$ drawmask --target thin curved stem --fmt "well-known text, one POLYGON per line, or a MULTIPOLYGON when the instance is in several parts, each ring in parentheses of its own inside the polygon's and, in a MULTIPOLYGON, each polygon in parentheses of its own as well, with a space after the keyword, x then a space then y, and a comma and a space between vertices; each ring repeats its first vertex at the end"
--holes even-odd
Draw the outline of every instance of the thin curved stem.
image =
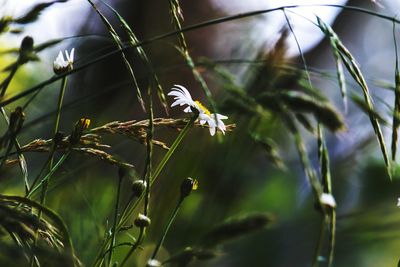
POLYGON ((171 226, 177 215, 183 201, 183 198, 180 198, 169 220, 163 232, 163 234, 157 244, 152 254, 151 259, 155 259, 158 252, 166 237, 167 233, 168 233, 171 226))
MULTIPOLYGON (((57 145, 54 140, 54 138, 57 133, 59 129, 59 124, 61 115, 61 111, 65 92, 67 81, 67 77, 63 77, 61 84, 61 87, 58 100, 56 117, 54 125, 53 135, 53 142, 52 146, 50 159, 49 163, 49 167, 50 171, 53 167, 54 161, 54 153, 56 149, 55 149, 57 145)), ((42 194, 41 196, 40 203, 43 204, 45 203, 48 186, 49 181, 51 176, 50 176, 44 181, 43 186, 42 194)))
POLYGON ((145 228, 143 227, 141 227, 140 230, 138 237, 135 243, 134 243, 129 251, 125 257, 122 261, 120 265, 120 267, 123 267, 126 263, 135 250, 138 248, 141 243, 144 236, 145 228))
POLYGON ((116 199, 114 214, 114 218, 112 230, 111 235, 111 241, 109 251, 109 255, 108 266, 112 266, 112 257, 114 249, 115 242, 116 228, 118 217, 118 213, 119 203, 121 190, 122 178, 124 177, 120 176, 118 182, 117 196, 116 199))

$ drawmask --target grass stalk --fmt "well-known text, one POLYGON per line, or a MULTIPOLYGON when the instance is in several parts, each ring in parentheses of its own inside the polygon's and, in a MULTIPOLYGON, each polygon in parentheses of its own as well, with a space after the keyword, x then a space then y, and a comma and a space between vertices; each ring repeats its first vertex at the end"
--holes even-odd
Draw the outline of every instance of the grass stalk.
MULTIPOLYGON (((67 83, 67 76, 62 79, 60 91, 58 99, 56 116, 54 125, 53 134, 53 138, 55 137, 59 130, 59 124, 60 120, 63 101, 66 87, 67 83)), ((49 181, 51 176, 47 176, 49 177, 47 179, 43 179, 43 186, 40 201, 41 204, 45 204, 46 197, 48 186, 49 181)), ((52 170, 54 162, 54 153, 56 149, 55 149, 57 145, 53 139, 53 146, 52 144, 51 154, 49 160, 49 169, 52 170)))
POLYGON ((123 178, 123 176, 119 176, 118 183, 116 201, 114 211, 114 217, 112 229, 111 234, 111 239, 109 251, 108 266, 112 266, 112 259, 116 236, 116 227, 118 219, 119 204, 121 191, 121 186, 123 178))
POLYGON ((171 226, 176 217, 181 206, 183 202, 184 198, 180 197, 176 206, 170 218, 169 219, 167 224, 164 230, 163 231, 162 235, 157 244, 152 254, 151 259, 155 259, 159 250, 162 245, 171 226))

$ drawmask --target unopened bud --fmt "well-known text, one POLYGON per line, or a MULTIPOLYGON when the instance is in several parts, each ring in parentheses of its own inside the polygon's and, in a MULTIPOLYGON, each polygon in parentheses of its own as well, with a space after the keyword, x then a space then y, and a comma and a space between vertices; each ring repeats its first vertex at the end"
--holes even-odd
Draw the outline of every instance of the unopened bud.
POLYGON ((90 119, 86 118, 81 118, 75 125, 74 129, 70 136, 70 144, 73 145, 78 144, 82 135, 84 130, 88 128, 90 124, 90 119))
POLYGON ((145 190, 146 188, 146 182, 142 180, 138 180, 134 182, 133 181, 132 187, 132 191, 134 196, 136 197, 140 197, 145 190))
POLYGON ((23 52, 28 51, 32 51, 33 49, 34 40, 33 39, 31 36, 28 36, 24 37, 21 43, 20 47, 20 51, 23 52))
POLYGON ((193 190, 197 190, 198 186, 198 181, 195 179, 189 177, 185 179, 184 179, 181 184, 181 199, 185 198, 190 195, 190 194, 193 190))
POLYGON ((150 218, 147 217, 147 216, 140 213, 139 213, 138 217, 134 220, 135 227, 136 226, 140 228, 147 227, 149 226, 151 222, 150 218))

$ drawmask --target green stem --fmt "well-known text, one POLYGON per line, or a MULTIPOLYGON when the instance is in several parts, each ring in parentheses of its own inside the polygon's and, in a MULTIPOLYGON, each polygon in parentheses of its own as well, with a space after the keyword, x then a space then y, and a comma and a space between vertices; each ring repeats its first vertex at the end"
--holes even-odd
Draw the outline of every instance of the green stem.
POLYGON ((331 209, 330 216, 331 216, 330 221, 330 226, 329 245, 329 252, 328 267, 331 267, 333 262, 334 256, 334 251, 336 240, 336 211, 335 209, 331 209))
POLYGON ((151 185, 153 184, 165 166, 165 165, 169 160, 172 155, 183 139, 186 135, 188 131, 193 125, 196 119, 197 119, 197 115, 196 115, 191 118, 191 119, 186 125, 175 140, 157 167, 154 173, 152 178, 151 185))
POLYGON ((180 198, 169 220, 163 232, 163 234, 159 241, 158 242, 155 249, 152 254, 151 259, 155 259, 158 252, 166 237, 167 233, 168 233, 171 226, 176 217, 177 214, 180 208, 184 198, 180 198))
POLYGON ((123 260, 120 265, 120 267, 123 267, 126 263, 132 254, 141 243, 144 236, 144 227, 141 227, 140 230, 138 237, 136 241, 131 248, 123 260))
MULTIPOLYGON (((58 100, 56 117, 54 127, 53 134, 53 138, 54 138, 57 133, 59 129, 59 125, 63 100, 67 83, 67 77, 65 77, 62 79, 60 92, 58 100)), ((42 193, 40 201, 41 204, 45 204, 46 197, 50 175, 49 178, 45 180, 44 181, 42 193)), ((52 146, 52 151, 49 163, 49 167, 50 171, 53 167, 54 161, 53 155, 54 156, 55 149, 57 145, 54 141, 54 139, 53 139, 52 146)))
POLYGON ((319 265, 319 259, 324 241, 325 233, 325 219, 324 215, 321 219, 320 229, 317 246, 316 247, 314 256, 312 264, 312 267, 318 267, 319 265))
MULTIPOLYGON (((154 116, 153 112, 152 91, 150 86, 148 91, 149 99, 149 123, 147 131, 146 141, 147 149, 147 158, 145 174, 144 173, 143 181, 147 184, 145 185, 149 185, 152 179, 152 170, 153 148, 153 139, 154 129, 153 122, 154 116)), ((148 216, 149 210, 150 186, 146 186, 145 192, 144 215, 148 216)))
POLYGON ((58 169, 67 158, 69 155, 71 151, 72 150, 70 150, 66 152, 59 160, 50 171, 41 181, 38 185, 32 188, 31 189, 28 194, 27 197, 28 198, 32 196, 34 192, 38 190, 44 183, 48 183, 48 181, 51 177, 58 169))
POLYGON ((122 180, 122 178, 124 177, 120 176, 118 181, 118 185, 116 203, 115 205, 114 220, 111 235, 111 241, 109 251, 109 255, 108 266, 111 266, 113 250, 115 242, 115 236, 116 228, 118 217, 118 210, 120 197, 122 180))

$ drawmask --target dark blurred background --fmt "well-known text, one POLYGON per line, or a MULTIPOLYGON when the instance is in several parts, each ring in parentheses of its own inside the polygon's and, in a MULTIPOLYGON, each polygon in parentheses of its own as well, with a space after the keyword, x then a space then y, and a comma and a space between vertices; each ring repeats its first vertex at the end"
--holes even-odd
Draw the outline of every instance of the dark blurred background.
MULTIPOLYGON (((213 260, 196 262, 190 266, 310 266, 318 238, 321 214, 315 209, 310 188, 304 175, 290 136, 273 118, 259 127, 277 144, 287 168, 282 170, 270 162, 263 148, 250 138, 252 126, 246 115, 224 104, 228 97, 221 83, 211 71, 199 64, 199 70, 210 87, 220 113, 230 116, 227 122, 236 124, 236 129, 224 136, 210 137, 207 130, 196 128, 192 130, 171 159, 152 190, 150 213, 152 223, 142 248, 132 260, 132 264, 143 266, 147 255, 157 240, 179 196, 179 187, 182 179, 189 176, 199 180, 199 189, 185 201, 165 241, 159 258, 164 259, 188 246, 196 245, 210 228, 229 218, 260 212, 271 214, 275 220, 267 228, 223 244, 219 248, 221 255, 213 260)), ((296 23, 301 22, 315 28, 309 21, 295 14, 287 12, 304 50, 306 63, 311 73, 313 85, 335 105, 345 119, 348 130, 336 134, 326 133, 331 159, 333 190, 338 206, 337 235, 334 266, 395 266, 398 261, 400 211, 396 206, 400 183, 397 176, 389 180, 368 116, 351 103, 346 114, 339 92, 334 62, 329 42, 320 36, 306 37, 308 27, 296 23)), ((277 83, 271 82, 270 86, 295 86, 298 76, 280 74, 278 67, 283 65, 303 69, 303 64, 290 31, 281 43, 276 43, 287 26, 282 11, 214 25, 185 33, 191 55, 197 63, 206 58, 212 61, 239 59, 244 60, 268 59, 259 64, 241 62, 220 64, 234 76, 236 83, 244 87, 252 82, 249 77, 259 77, 271 81, 280 75, 277 83)), ((118 168, 80 154, 67 161, 57 175, 58 182, 49 193, 47 203, 62 215, 71 233, 78 256, 86 265, 90 265, 96 254, 106 229, 110 226, 118 177, 118 168)), ((73 75, 69 80, 61 122, 62 131, 69 132, 76 120, 84 116, 90 117, 94 128, 110 121, 138 120, 148 118, 138 104, 133 87, 120 56, 116 55, 73 75)), ((306 12, 292 10, 313 20, 313 13, 324 16, 359 63, 381 114, 390 122, 393 92, 389 90, 394 83, 394 59, 392 23, 369 15, 335 8, 322 7, 306 12), (324 14, 325 10, 335 10, 329 14, 324 14)), ((59 31, 61 36, 81 34, 90 36, 65 40, 53 50, 41 53, 43 61, 26 67, 19 75, 21 82, 10 90, 10 94, 29 87, 26 80, 38 82, 51 76, 51 61, 59 50, 76 47, 76 65, 113 50, 115 46, 98 16, 85 1, 71 1, 64 6, 70 5, 71 11, 60 12, 65 4, 59 4, 44 12, 36 27, 24 32, 34 37, 40 31, 37 41, 46 40, 45 29, 42 20, 56 25, 49 35, 59 31), (58 12, 58 17, 51 17, 51 12, 58 12)), ((188 87, 193 97, 201 100, 209 106, 203 92, 175 46, 179 43, 176 35, 145 45, 145 50, 152 62, 166 94, 175 83, 188 87)), ((141 41, 174 30, 167 1, 108 1, 123 16, 141 41)), ((181 3, 185 26, 236 13, 277 6, 273 1, 251 1, 247 3, 216 1, 183 1, 181 3)), ((38 137, 50 138, 55 109, 58 84, 53 84, 44 90, 27 111, 27 120, 21 142, 26 143, 38 137)), ((146 147, 125 137, 111 136, 104 141, 112 145, 112 153, 133 164, 140 176, 144 170, 146 147)), ((338 3, 365 8, 394 16, 400 5, 397 1, 360 1, 338 1, 338 3)), ((144 96, 149 85, 149 72, 133 49, 128 54, 144 96)), ((167 116, 158 99, 154 97, 155 117, 184 117, 180 108, 172 108, 167 116)), ((317 145, 312 135, 303 130, 310 157, 316 168, 317 162, 317 145)), ((170 129, 156 129, 155 137, 170 144, 178 133, 170 129)), ((47 155, 30 154, 26 157, 35 174, 47 155)), ((3 192, 17 192, 22 187, 9 178, 3 177, 3 192)), ((119 23, 105 5, 98 2, 98 6, 123 36, 119 23)), ((130 192, 130 181, 126 180, 123 189, 123 200, 127 199, 130 192)), ((14 36, 1 42, 4 47, 21 39, 14 36)), ((155 162, 159 161, 165 152, 155 146, 155 162)), ((362 94, 354 82, 349 82, 349 91, 362 94)), ((391 126, 382 129, 389 144, 391 126)), ((128 250, 121 248, 115 255, 122 255, 128 250)), ((325 266, 328 259, 321 257, 321 266, 325 266)))

